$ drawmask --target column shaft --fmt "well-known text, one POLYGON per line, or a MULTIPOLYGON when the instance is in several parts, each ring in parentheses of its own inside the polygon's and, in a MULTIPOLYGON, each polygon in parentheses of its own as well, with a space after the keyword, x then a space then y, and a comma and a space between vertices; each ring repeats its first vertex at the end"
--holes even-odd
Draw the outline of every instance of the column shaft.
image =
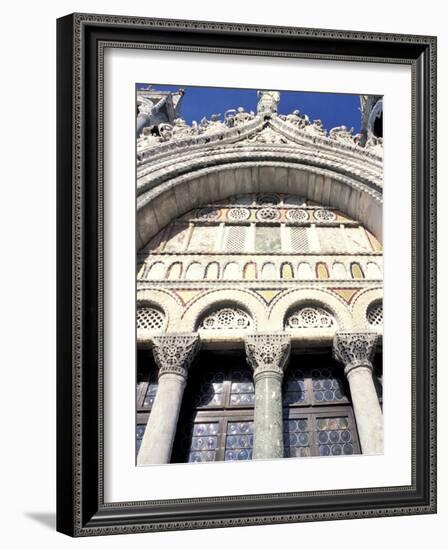
POLYGON ((137 460, 138 465, 151 464, 161 464, 170 462, 172 449, 184 390, 186 383, 186 379, 182 376, 175 374, 165 374, 160 377, 156 396, 143 437, 137 460))
POLYGON ((361 449, 363 454, 383 454, 383 417, 372 376, 372 371, 370 367, 359 367, 350 371, 347 376, 348 381, 352 398, 353 407, 359 436, 361 449))
POLYGON ((254 370, 255 398, 254 425, 254 436, 253 459, 266 459, 283 457, 283 422, 282 399, 282 389, 283 371, 289 356, 290 348, 290 342, 289 337, 283 334, 257 334, 247 337, 245 343, 247 359, 254 370))
POLYGON ((154 358, 159 368, 159 383, 156 396, 145 431, 137 459, 137 465, 170 463, 171 455, 184 391, 188 374, 188 369, 199 348, 199 339, 197 334, 173 334, 153 338, 153 350, 154 358))
POLYGON ((257 379, 255 385, 254 437, 253 458, 283 458, 283 429, 282 406, 282 381, 280 377, 274 377, 264 376, 257 379))
POLYGON ((348 380, 360 442, 362 454, 383 454, 383 418, 381 409, 372 376, 373 368, 372 362, 378 337, 377 333, 371 332, 355 332, 353 333, 336 333, 333 345, 333 356, 344 365, 344 372, 348 380))

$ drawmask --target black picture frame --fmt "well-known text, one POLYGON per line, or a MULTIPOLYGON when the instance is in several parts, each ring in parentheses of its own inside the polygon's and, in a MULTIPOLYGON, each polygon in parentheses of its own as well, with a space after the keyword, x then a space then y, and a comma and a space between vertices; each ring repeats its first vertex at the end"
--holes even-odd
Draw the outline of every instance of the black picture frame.
POLYGON ((82 536, 182 529, 188 529, 432 513, 436 512, 436 97, 436 37, 175 20, 88 14, 72 14, 57 20, 57 294, 57 342, 57 530, 70 536, 82 536), (125 49, 151 45, 162 49, 244 54, 370 62, 409 64, 412 69, 412 273, 412 482, 411 486, 299 493, 290 493, 159 501, 105 503, 103 496, 102 465, 103 340, 103 284, 102 91, 102 57, 106 46, 112 43, 125 49))

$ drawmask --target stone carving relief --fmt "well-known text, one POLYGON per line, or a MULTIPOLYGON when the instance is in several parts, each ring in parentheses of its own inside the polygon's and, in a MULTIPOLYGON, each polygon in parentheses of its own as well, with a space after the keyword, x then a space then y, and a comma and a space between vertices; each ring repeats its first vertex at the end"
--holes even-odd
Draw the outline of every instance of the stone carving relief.
POLYGON ((206 330, 248 330, 253 324, 252 318, 243 310, 241 308, 233 307, 222 307, 210 313, 200 321, 199 329, 206 330))
POLYGON ((289 336, 282 334, 266 334, 260 333, 245 337, 245 346, 247 361, 254 371, 254 380, 256 381, 259 376, 263 374, 269 374, 273 376, 282 377, 290 354, 290 340, 289 336))
POLYGON ((316 306, 308 306, 306 307, 301 307, 291 312, 287 317, 285 321, 285 328, 292 329, 326 329, 335 327, 336 323, 332 314, 324 309, 316 306))
POLYGON ((329 132, 329 137, 334 140, 351 144, 358 144, 361 138, 361 134, 353 135, 354 128, 353 127, 349 129, 346 125, 343 125, 332 128, 329 132))
POLYGON ((265 115, 277 113, 278 105, 280 101, 280 93, 277 91, 271 91, 259 90, 257 93, 258 100, 257 109, 257 114, 265 115))
POLYGON ((184 334, 179 333, 177 334, 158 336, 153 338, 153 352, 154 358, 159 369, 159 377, 165 374, 178 374, 186 378, 188 374, 188 370, 199 348, 200 344, 199 335, 190 333, 184 334))
POLYGON ((327 132, 323 125, 322 121, 320 119, 316 119, 310 124, 305 126, 304 129, 307 133, 313 135, 311 136, 320 137, 325 137, 327 134, 327 132))
POLYGON ((280 119, 297 128, 302 130, 306 126, 310 125, 310 118, 306 115, 301 115, 299 110, 297 109, 291 113, 287 115, 278 115, 280 119))
POLYGON ((336 332, 333 343, 333 355, 335 359, 344 365, 345 369, 344 371, 346 375, 352 370, 359 367, 366 367, 373 369, 372 363, 379 335, 375 332, 354 332, 352 333, 336 332))
POLYGON ((236 110, 234 109, 227 110, 224 114, 224 120, 226 125, 230 128, 240 126, 245 123, 254 119, 255 115, 253 111, 248 112, 242 107, 238 107, 236 110))

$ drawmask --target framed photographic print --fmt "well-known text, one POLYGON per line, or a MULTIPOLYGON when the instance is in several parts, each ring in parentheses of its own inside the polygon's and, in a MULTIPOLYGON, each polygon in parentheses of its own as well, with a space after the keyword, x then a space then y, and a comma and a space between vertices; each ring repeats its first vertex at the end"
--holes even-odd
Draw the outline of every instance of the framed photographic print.
POLYGON ((431 513, 436 512, 435 363, 436 38, 431 37, 79 14, 58 19, 58 531, 76 536, 431 513))

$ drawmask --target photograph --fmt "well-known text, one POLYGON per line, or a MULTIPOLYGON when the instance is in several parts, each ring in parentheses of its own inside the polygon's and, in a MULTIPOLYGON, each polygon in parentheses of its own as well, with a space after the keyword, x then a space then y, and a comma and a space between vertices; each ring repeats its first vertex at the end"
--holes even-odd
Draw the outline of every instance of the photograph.
POLYGON ((283 459, 295 460, 354 455, 383 455, 383 431, 383 96, 374 95, 300 91, 192 86, 142 82, 135 86, 136 216, 136 340, 135 465, 283 459))

